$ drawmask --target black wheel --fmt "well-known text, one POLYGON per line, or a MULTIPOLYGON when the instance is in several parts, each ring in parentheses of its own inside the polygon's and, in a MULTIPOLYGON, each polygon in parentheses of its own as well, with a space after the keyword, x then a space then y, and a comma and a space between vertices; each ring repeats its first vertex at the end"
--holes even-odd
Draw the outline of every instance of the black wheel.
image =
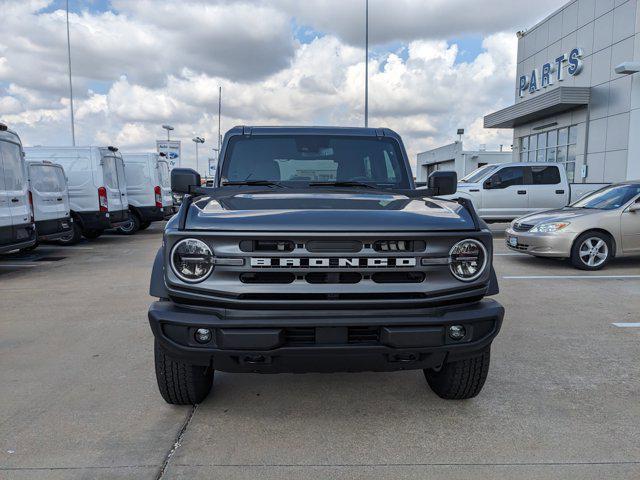
POLYGON ((151 224, 151 222, 142 222, 141 224, 140 222, 139 230, 144 230, 148 228, 151 224))
POLYGON ((61 245, 74 245, 81 241, 82 235, 82 230, 77 222, 71 222, 71 229, 65 236, 60 238, 57 242, 61 245))
POLYGON ((572 247, 571 254, 571 262, 574 267, 583 270, 599 270, 605 267, 609 262, 613 254, 612 242, 610 236, 601 232, 586 232, 577 238, 572 247))
POLYGON ((92 239, 96 239, 101 236, 104 232, 104 230, 98 229, 88 229, 82 231, 82 235, 86 238, 92 240, 92 239))
POLYGON ((467 399, 472 398, 479 394, 485 382, 489 370, 490 360, 490 349, 488 348, 477 356, 444 364, 442 368, 438 371, 425 369, 424 374, 429 385, 434 392, 440 397, 446 399, 467 399))
POLYGON ((125 224, 117 228, 118 233, 126 235, 132 235, 136 233, 140 228, 141 222, 139 218, 136 214, 132 213, 130 215, 129 221, 125 224))
POLYGON ((155 368, 158 387, 163 398, 168 404, 183 405, 194 405, 203 401, 209 393, 212 387, 214 373, 212 369, 187 363, 171 358, 167 352, 154 341, 155 363, 155 368))

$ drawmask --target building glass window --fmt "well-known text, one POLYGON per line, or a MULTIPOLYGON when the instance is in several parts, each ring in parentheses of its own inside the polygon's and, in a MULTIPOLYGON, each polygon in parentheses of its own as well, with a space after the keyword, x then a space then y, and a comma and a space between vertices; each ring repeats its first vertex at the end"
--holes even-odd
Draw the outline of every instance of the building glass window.
POLYGON ((569 182, 573 182, 575 177, 575 167, 577 147, 577 141, 578 131, 577 126, 571 126, 550 131, 543 133, 520 137, 521 152, 520 150, 520 161, 525 162, 551 162, 562 163, 566 171, 569 182))

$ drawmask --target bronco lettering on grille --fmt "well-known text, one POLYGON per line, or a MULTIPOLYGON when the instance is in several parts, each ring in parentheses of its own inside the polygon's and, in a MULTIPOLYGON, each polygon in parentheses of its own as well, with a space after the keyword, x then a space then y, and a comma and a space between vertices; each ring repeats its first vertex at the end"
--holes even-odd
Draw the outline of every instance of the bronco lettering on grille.
POLYGON ((368 268, 391 267, 415 267, 417 263, 415 258, 387 258, 383 257, 367 258, 358 257, 346 258, 331 257, 317 258, 289 258, 267 257, 251 258, 250 263, 251 267, 288 268, 329 268, 333 267, 342 268, 368 268))

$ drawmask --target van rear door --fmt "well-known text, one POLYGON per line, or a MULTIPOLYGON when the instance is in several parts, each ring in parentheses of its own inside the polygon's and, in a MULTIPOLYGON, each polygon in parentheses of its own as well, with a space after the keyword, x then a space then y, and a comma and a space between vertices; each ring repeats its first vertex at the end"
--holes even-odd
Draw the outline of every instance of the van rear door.
POLYGON ((28 165, 35 220, 40 221, 53 220, 65 217, 64 206, 64 197, 65 185, 61 182, 57 172, 63 170, 58 166, 36 163, 32 163, 28 165))
MULTIPOLYGON (((112 155, 106 155, 102 157, 102 165, 105 187, 107 195, 108 209, 109 212, 116 212, 121 211, 128 207, 124 206, 123 201, 124 197, 120 189, 117 162, 118 159, 112 155)), ((123 190, 126 190, 126 184, 123 184, 123 190)))
POLYGON ((5 179, 2 153, 0 150, 0 245, 5 245, 11 243, 13 238, 12 221, 9 192, 5 186, 5 179))
POLYGON ((28 239, 29 233, 25 228, 16 228, 21 225, 31 224, 31 210, 28 198, 28 188, 25 168, 20 146, 16 143, 5 141, 0 141, 0 150, 3 160, 3 174, 5 186, 5 192, 8 197, 15 240, 20 241, 28 239))
POLYGON ((157 166, 158 164, 158 176, 161 190, 162 200, 162 207, 171 207, 173 204, 173 197, 171 192, 169 163, 163 160, 159 160, 157 166))
POLYGON ((117 176, 118 178, 118 182, 121 199, 122 210, 128 210, 129 204, 128 202, 127 187, 125 169, 124 162, 121 156, 118 154, 115 158, 117 176))

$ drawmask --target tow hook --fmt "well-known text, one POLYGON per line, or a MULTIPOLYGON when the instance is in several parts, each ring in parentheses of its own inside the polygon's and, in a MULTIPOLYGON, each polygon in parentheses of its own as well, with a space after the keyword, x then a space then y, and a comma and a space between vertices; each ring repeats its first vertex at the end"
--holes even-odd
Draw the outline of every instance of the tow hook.
POLYGON ((397 353, 399 354, 395 354, 391 355, 390 359, 392 362, 407 363, 411 363, 417 361, 419 357, 418 354, 414 353, 397 353))
POLYGON ((252 365, 263 365, 271 363, 271 358, 263 355, 247 355, 241 358, 241 362, 245 364, 252 365))

